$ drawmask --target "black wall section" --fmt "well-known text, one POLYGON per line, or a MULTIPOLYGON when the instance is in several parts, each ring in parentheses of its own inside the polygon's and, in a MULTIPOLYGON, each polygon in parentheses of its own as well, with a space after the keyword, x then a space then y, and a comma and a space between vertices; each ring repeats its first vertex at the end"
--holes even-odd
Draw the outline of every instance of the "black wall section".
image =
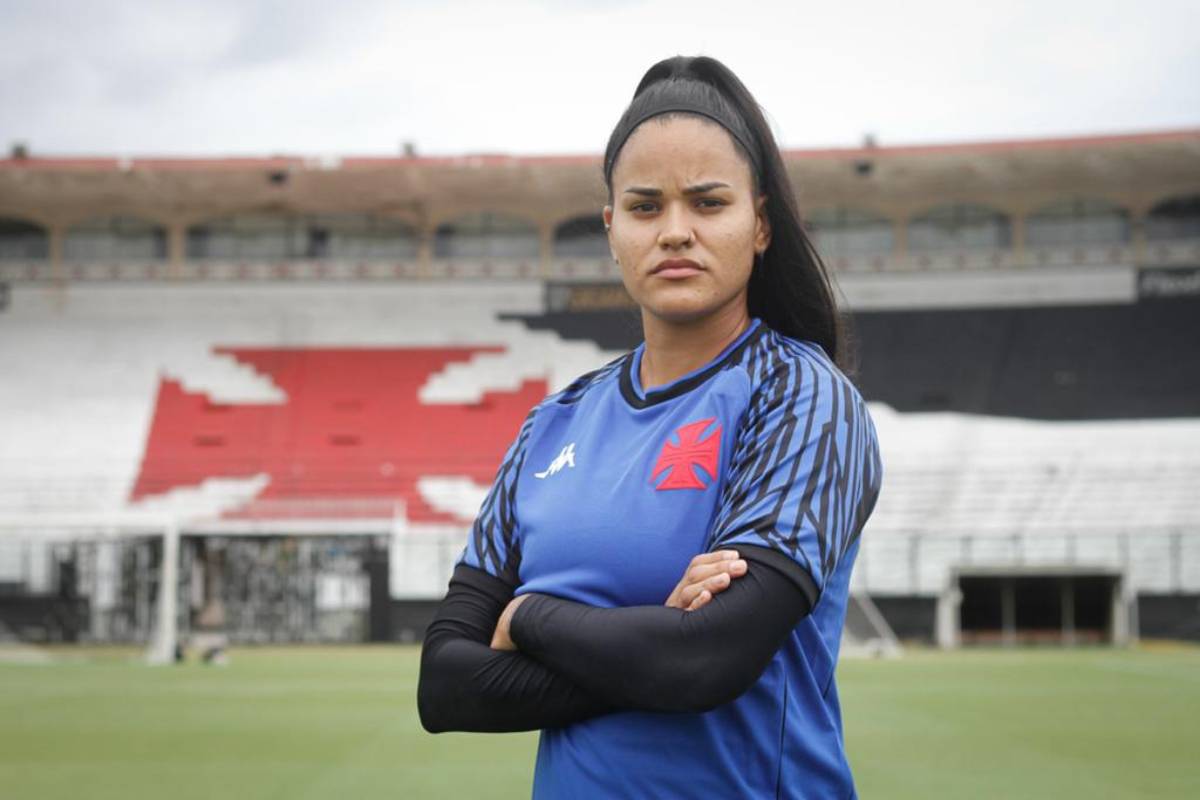
MULTIPOLYGON (((1200 297, 1192 296, 1113 305, 861 312, 855 315, 860 363, 857 385, 868 400, 881 401, 901 411, 948 411, 1051 420, 1124 419, 1200 416, 1200 297)), ((637 311, 560 311, 539 315, 503 315, 535 329, 550 329, 569 339, 588 339, 607 349, 628 350, 642 341, 637 311)))
POLYGON ((1200 408, 1200 298, 1181 298, 1124 305, 862 313, 856 317, 861 344, 860 388, 868 399, 879 399, 902 411, 943 410, 1052 420, 1121 419, 1198 416, 1200 408))
POLYGON ((589 340, 606 350, 631 350, 641 342, 643 337, 640 311, 626 309, 591 311, 554 311, 539 315, 499 314, 501 319, 519 320, 532 330, 552 330, 563 338, 575 340, 589 340))
POLYGON ((1142 594, 1138 596, 1139 631, 1142 638, 1184 639, 1200 642, 1200 594, 1142 594))
POLYGON ((900 641, 914 641, 931 645, 935 642, 937 598, 928 596, 871 595, 872 601, 900 641))
POLYGON ((392 637, 390 582, 390 564, 389 553, 386 547, 373 546, 368 552, 364 565, 369 584, 368 640, 373 642, 390 641, 392 637))
POLYGON ((391 600, 389 613, 391 624, 391 639, 400 642, 415 642, 423 640, 425 630, 432 621, 440 604, 441 599, 435 600, 391 600))
POLYGON ((18 641, 30 643, 77 642, 89 629, 90 604, 87 598, 68 598, 52 595, 20 595, 0 596, 0 628, 18 641))

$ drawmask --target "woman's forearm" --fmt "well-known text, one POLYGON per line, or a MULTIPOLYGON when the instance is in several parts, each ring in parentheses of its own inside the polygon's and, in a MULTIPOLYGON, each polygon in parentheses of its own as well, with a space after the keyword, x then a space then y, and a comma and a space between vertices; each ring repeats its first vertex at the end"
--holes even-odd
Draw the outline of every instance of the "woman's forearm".
POLYGON ((507 584, 481 570, 462 564, 456 567, 448 592, 426 633, 422 648, 417 707, 423 727, 431 733, 450 731, 507 732, 556 727, 611 711, 612 707, 525 654, 495 650, 488 646, 497 619, 513 592, 507 584))
POLYGON ((599 608, 546 595, 533 595, 515 610, 509 633, 520 650, 601 699, 624 709, 693 712, 709 710, 736 698, 755 683, 792 629, 810 611, 818 590, 807 572, 783 553, 763 547, 738 546, 739 553, 748 563, 747 573, 698 611, 688 611, 662 606, 599 608))

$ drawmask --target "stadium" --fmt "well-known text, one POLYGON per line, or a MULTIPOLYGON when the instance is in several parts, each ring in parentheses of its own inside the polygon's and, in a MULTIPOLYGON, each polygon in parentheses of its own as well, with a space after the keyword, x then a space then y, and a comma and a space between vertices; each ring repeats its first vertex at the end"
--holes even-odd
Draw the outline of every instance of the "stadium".
MULTIPOLYGON (((405 774, 419 797, 452 795, 419 765, 449 752, 419 735, 410 709, 415 653, 504 451, 531 404, 638 344, 641 322, 611 258, 599 213, 605 197, 598 156, 133 159, 40 157, 16 147, 0 168, 0 671, 30 722, 7 732, 18 754, 8 778, 37 796, 56 796, 68 786, 22 765, 58 734, 22 696, 53 695, 58 663, 103 718, 130 697, 171 696, 134 739, 174 718, 211 726, 198 706, 252 697, 272 733, 311 756, 347 747, 337 728, 366 717, 406 743, 405 774), (307 722, 270 703, 268 687, 287 683, 330 707, 329 728, 305 745, 281 733, 307 722), (362 681, 363 694, 322 700, 320 682, 362 681), (403 724, 379 708, 381 697, 407 709, 403 724), (169 692, 183 669, 191 692, 169 692), (144 670, 142 660, 179 668, 144 670), (227 673, 201 669, 229 660, 227 673)), ((1200 129, 1125 135, 785 152, 802 212, 852 319, 861 358, 853 378, 870 405, 883 449, 885 486, 862 539, 843 644, 845 663, 848 725, 865 796, 928 796, 915 788, 871 793, 877 754, 895 771, 919 762, 866 709, 872 690, 947 686, 949 700, 909 711, 973 728, 981 716, 995 721, 993 751, 1061 796, 1186 796, 1187 737, 1194 743, 1200 591, 1200 129), (1013 746, 1021 727, 1006 728, 1004 690, 977 707, 979 686, 1005 686, 1001 672, 1030 669, 1060 688, 1098 663, 1102 679, 1050 701, 1042 751, 1013 746), (1087 736, 1134 718, 1160 763, 1071 783, 1078 758, 1043 763, 1061 734, 1102 762, 1087 736), (1117 686, 1109 715, 1054 728, 1117 686), (981 683, 953 687, 956 670, 979 669, 981 683)), ((393 769, 385 739, 357 742, 348 785, 312 767, 312 786, 268 777, 269 765, 245 768, 269 792, 381 791, 393 769)), ((527 787, 529 738, 485 741, 459 777, 482 787, 527 787)), ((147 740, 147 796, 157 780, 183 781, 201 797, 221 779, 192 771, 147 740)), ((949 775, 935 796, 969 793, 949 775)), ((272 751, 245 735, 264 763, 272 751)), ((131 796, 108 784, 96 796, 131 796)))

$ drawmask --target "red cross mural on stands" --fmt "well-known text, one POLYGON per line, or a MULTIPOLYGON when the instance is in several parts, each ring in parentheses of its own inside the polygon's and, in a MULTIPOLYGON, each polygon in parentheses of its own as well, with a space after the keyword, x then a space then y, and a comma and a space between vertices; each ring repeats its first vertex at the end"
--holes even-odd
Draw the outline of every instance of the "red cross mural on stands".
POLYGON ((546 380, 525 380, 515 391, 487 391, 477 403, 422 403, 418 396, 421 386, 451 363, 467 362, 478 353, 502 352, 504 347, 340 348, 214 348, 267 377, 287 395, 285 402, 219 403, 202 392, 189 392, 176 379, 160 378, 154 413, 139 472, 129 498, 134 501, 160 495, 178 487, 196 487, 209 478, 248 478, 265 474, 269 481, 250 504, 224 513, 224 517, 299 516, 380 516, 397 498, 405 501, 408 520, 423 522, 462 521, 462 517, 431 507, 417 488, 421 477, 466 478, 485 487, 491 484, 504 453, 531 407, 547 395, 546 380))

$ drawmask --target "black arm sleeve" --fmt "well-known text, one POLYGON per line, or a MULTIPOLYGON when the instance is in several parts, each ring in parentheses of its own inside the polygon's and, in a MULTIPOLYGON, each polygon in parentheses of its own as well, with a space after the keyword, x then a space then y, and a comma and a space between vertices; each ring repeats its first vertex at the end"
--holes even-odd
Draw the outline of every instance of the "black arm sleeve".
POLYGON ((457 564, 447 592, 426 632, 422 647, 418 692, 418 710, 423 728, 432 733, 450 731, 507 732, 556 727, 615 710, 566 679, 521 652, 493 650, 489 645, 498 619, 514 592, 511 586, 488 573, 465 564, 457 564))
POLYGON ((818 588, 806 570, 782 552, 766 547, 738 544, 735 548, 747 562, 747 572, 698 610, 690 612, 664 606, 601 608, 536 593, 515 609, 509 633, 520 650, 591 693, 619 707, 655 711, 706 712, 739 696, 756 682, 792 629, 811 609, 818 598, 818 588))

